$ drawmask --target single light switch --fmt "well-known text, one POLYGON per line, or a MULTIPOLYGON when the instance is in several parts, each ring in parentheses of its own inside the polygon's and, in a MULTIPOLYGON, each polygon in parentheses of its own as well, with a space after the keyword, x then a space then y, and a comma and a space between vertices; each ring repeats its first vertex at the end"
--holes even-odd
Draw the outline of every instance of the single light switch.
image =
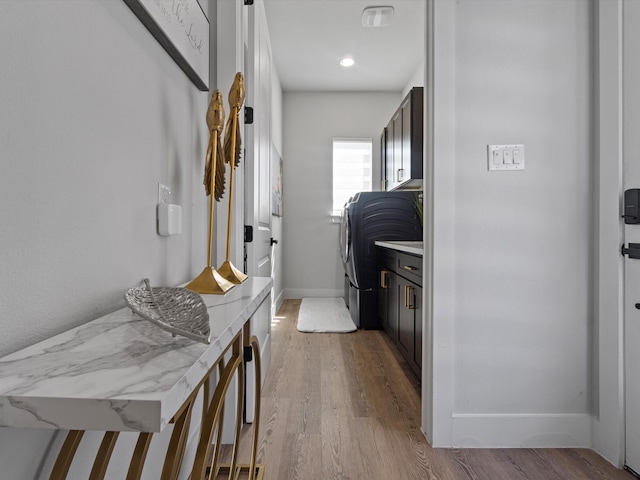
POLYGON ((494 150, 493 153, 493 164, 495 165, 499 165, 503 164, 503 155, 502 151, 498 150, 494 150))
POLYGON ((521 164, 521 157, 519 148, 512 151, 514 152, 513 153, 512 155, 513 159, 513 164, 517 165, 521 164))
POLYGON ((512 164, 512 151, 507 149, 505 149, 503 153, 503 157, 504 161, 502 162, 506 165, 508 165, 512 164))

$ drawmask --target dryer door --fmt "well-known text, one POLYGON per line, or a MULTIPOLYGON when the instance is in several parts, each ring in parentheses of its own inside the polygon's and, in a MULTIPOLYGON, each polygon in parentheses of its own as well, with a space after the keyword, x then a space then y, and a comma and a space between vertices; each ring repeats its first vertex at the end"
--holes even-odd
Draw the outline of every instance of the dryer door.
POLYGON ((352 223, 354 214, 351 208, 346 208, 344 216, 344 230, 343 234, 344 242, 344 247, 342 250, 343 260, 345 271, 351 284, 358 288, 359 288, 356 274, 356 270, 353 241, 354 241, 352 223))
POLYGON ((343 266, 347 263, 350 253, 350 227, 349 223, 348 210, 346 206, 342 213, 342 217, 341 221, 339 239, 339 245, 343 266))

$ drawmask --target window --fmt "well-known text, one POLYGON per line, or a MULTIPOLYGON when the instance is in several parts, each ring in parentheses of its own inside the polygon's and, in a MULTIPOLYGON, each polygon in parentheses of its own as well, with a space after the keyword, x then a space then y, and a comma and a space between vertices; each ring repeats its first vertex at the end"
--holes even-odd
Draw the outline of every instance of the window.
POLYGON ((364 139, 333 139, 333 215, 340 215, 345 204, 353 194, 362 191, 371 191, 372 187, 372 138, 364 139))

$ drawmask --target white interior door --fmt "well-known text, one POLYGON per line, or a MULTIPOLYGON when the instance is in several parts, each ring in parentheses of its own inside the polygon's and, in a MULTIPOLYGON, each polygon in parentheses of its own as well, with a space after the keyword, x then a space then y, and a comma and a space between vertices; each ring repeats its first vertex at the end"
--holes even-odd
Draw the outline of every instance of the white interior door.
POLYGON ((257 1, 249 9, 249 27, 246 84, 247 106, 253 107, 254 115, 254 124, 244 126, 248 141, 245 170, 246 179, 245 202, 245 224, 253 227, 253 241, 246 244, 246 267, 248 276, 271 277, 271 240, 272 236, 271 223, 271 127, 271 52, 266 24, 266 16, 262 1, 257 1))
MULTIPOLYGON (((625 331, 624 351, 625 356, 626 454, 625 459, 626 465, 633 470, 640 473, 640 310, 636 305, 640 306, 640 259, 631 259, 625 255, 624 266, 625 297, 624 301, 625 331)), ((623 127, 624 189, 640 188, 640 28, 640 3, 636 0, 628 0, 624 2, 623 44, 623 127)), ((625 225, 624 232, 625 247, 630 243, 640 243, 640 224, 636 225, 625 225)))

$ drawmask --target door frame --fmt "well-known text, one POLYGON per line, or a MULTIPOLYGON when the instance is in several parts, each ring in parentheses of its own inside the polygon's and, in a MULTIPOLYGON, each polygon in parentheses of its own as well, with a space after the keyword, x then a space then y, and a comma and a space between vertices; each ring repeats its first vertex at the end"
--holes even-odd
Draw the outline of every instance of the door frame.
MULTIPOLYGON (((227 2, 216 2, 216 81, 211 83, 221 90, 224 100, 227 118, 231 113, 228 106, 228 95, 236 73, 241 71, 245 76, 245 104, 256 95, 252 92, 246 95, 253 86, 247 78, 246 64, 255 60, 248 57, 246 49, 254 34, 248 30, 253 27, 249 17, 255 13, 264 15, 262 2, 258 0, 252 5, 245 5, 242 1, 227 2)), ((249 163, 246 158, 247 146, 253 139, 253 135, 247 135, 244 119, 244 107, 239 114, 239 124, 242 135, 242 151, 240 164, 234 171, 234 191, 233 196, 230 253, 230 259, 234 266, 242 271, 244 267, 244 254, 245 250, 244 235, 245 216, 247 199, 246 192, 254 187, 245 184, 254 176, 247 175, 245 169, 249 163)), ((270 363, 271 347, 270 327, 271 321, 271 305, 264 303, 253 316, 250 332, 259 338, 261 354, 261 379, 264 384, 266 371, 270 363)), ((217 234, 216 251, 217 264, 221 264, 226 258, 226 243, 227 215, 230 189, 228 183, 223 198, 216 206, 215 225, 217 234)), ((249 360, 246 364, 245 414, 244 421, 252 424, 255 398, 252 394, 255 376, 255 362, 249 360)), ((223 431, 223 443, 230 443, 227 433, 233 431, 229 422, 233 420, 225 418, 225 427, 223 431)), ((231 404, 235 404, 233 397, 236 388, 231 388, 228 400, 231 404)), ((227 182, 230 177, 230 170, 227 165, 227 182)), ((248 267, 248 273, 253 276, 252 267, 248 267)), ((249 126, 253 130, 255 134, 255 126, 249 126)))
MULTIPOLYGON (((246 14, 246 8, 242 2, 216 2, 216 20, 217 24, 216 35, 216 81, 211 82, 213 88, 219 88, 223 96, 226 116, 230 115, 228 104, 228 94, 236 72, 244 72, 244 39, 247 35, 244 18, 246 14), (223 17, 226 21, 217 21, 223 17), (226 20, 235 18, 235 22, 226 20)), ((244 239, 244 201, 245 181, 243 163, 243 155, 239 166, 234 171, 234 187, 230 252, 230 261, 241 271, 243 267, 244 239)), ((227 217, 229 197, 229 187, 228 182, 222 200, 216 204, 215 219, 215 228, 217 233, 216 244, 216 258, 219 266, 226 258, 226 245, 227 217)), ((242 108, 239 117, 240 131, 244 131, 244 117, 242 108)), ((229 181, 230 171, 227 165, 225 182, 229 181)))
MULTIPOLYGON (((640 122, 637 110, 638 99, 637 84, 640 73, 640 65, 637 28, 640 21, 640 4, 634 1, 624 0, 622 4, 622 121, 623 184, 620 194, 623 198, 625 189, 638 187, 638 172, 637 165, 638 145, 636 131, 640 122)), ((637 426, 639 411, 637 407, 640 393, 636 369, 632 368, 639 360, 637 346, 639 332, 637 304, 638 298, 638 263, 629 256, 624 256, 624 316, 623 355, 625 367, 624 387, 625 425, 625 464, 636 473, 640 471, 640 439, 637 426)), ((623 241, 625 245, 629 242, 637 242, 640 237, 637 227, 623 225, 623 241)), ((620 216, 624 213, 623 201, 621 203, 620 216)))
POLYGON ((621 219, 621 200, 623 189, 623 97, 622 66, 623 0, 595 0, 594 5, 594 33, 597 40, 594 44, 594 95, 595 99, 594 126, 595 149, 594 168, 594 238, 593 259, 594 283, 592 363, 593 427, 592 441, 594 449, 617 467, 624 466, 625 451, 624 378, 624 303, 623 258, 620 254, 620 246, 623 240, 623 225, 621 219))

